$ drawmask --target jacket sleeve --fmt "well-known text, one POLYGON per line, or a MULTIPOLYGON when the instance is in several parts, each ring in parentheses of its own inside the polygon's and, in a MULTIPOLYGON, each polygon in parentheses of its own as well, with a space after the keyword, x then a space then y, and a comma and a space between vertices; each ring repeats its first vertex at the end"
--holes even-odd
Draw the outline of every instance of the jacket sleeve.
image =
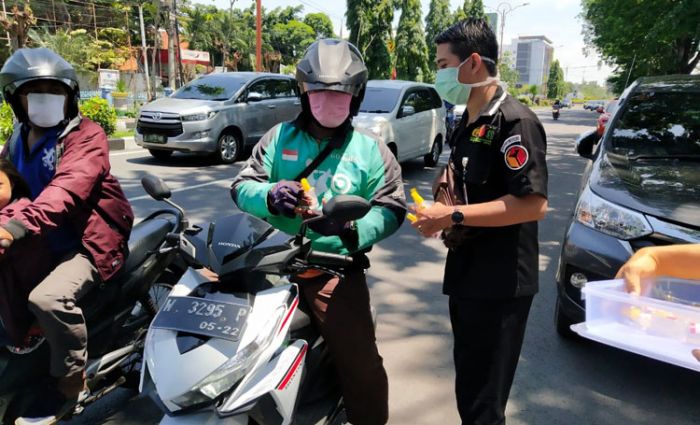
MULTIPOLYGON (((400 167, 394 155, 383 142, 378 142, 372 153, 368 178, 367 194, 366 198, 370 200, 372 207, 366 216, 356 222, 358 235, 358 251, 365 250, 394 233, 404 221, 407 207, 400 167)), ((333 236, 320 238, 314 242, 314 248, 325 251, 347 253, 349 252, 338 237, 333 236)))
POLYGON ((271 178, 273 160, 275 153, 275 147, 280 124, 267 132, 255 146, 249 159, 239 173, 232 184, 231 195, 234 202, 241 210, 260 218, 268 218, 273 216, 267 205, 267 194, 275 184, 270 182, 271 178))
POLYGON ((48 230, 57 228, 73 214, 83 208, 97 185, 110 170, 107 137, 104 131, 96 124, 88 122, 81 125, 80 133, 69 140, 64 140, 65 148, 54 177, 43 191, 28 205, 10 205, 0 212, 0 225, 18 239, 29 233, 41 235, 48 230))

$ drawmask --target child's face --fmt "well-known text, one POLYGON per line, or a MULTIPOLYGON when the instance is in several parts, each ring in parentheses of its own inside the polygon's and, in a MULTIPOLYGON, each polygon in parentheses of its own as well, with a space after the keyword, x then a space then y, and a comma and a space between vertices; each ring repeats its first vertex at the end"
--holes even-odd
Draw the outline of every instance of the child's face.
POLYGON ((5 173, 0 171, 0 209, 1 209, 8 205, 11 199, 12 195, 12 189, 10 181, 8 177, 5 173))

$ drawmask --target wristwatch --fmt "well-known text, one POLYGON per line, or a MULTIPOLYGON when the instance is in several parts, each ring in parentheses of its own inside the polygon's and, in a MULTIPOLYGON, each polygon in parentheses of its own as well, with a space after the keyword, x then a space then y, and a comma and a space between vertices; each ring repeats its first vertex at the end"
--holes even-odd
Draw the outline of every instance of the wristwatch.
POLYGON ((456 225, 462 225, 464 220, 464 214, 460 211, 457 209, 455 209, 451 216, 452 222, 456 225))

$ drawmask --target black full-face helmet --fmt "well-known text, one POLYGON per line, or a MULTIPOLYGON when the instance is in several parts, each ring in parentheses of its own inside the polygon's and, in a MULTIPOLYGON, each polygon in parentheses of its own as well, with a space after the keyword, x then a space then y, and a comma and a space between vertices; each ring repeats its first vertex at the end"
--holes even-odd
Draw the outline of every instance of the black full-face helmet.
POLYGON ((5 99, 11 106, 16 116, 20 122, 27 122, 28 118, 19 101, 18 90, 21 86, 31 82, 42 80, 56 81, 64 85, 69 91, 68 118, 72 118, 78 115, 80 93, 77 75, 71 64, 54 52, 45 48, 23 48, 16 51, 5 63, 0 72, 0 88, 5 99))
POLYGON ((323 39, 315 42, 308 48, 296 69, 296 77, 302 96, 302 104, 305 110, 309 112, 308 92, 316 90, 329 90, 350 93, 353 97, 351 105, 351 116, 355 116, 359 110, 360 105, 364 97, 368 76, 368 72, 360 52, 354 45, 344 40, 332 39, 323 39))

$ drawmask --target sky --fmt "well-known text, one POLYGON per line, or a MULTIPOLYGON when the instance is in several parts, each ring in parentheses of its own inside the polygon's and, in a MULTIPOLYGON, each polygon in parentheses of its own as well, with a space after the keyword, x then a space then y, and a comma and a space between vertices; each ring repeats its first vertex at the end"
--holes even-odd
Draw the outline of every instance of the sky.
MULTIPOLYGON (((596 81, 603 84, 611 72, 611 68, 605 65, 600 66, 600 58, 594 51, 587 57, 584 53, 584 42, 582 32, 582 21, 578 16, 581 12, 581 0, 514 0, 509 3, 514 7, 527 1, 529 5, 518 8, 506 16, 504 32, 504 44, 510 44, 514 37, 532 35, 546 35, 554 44, 554 57, 560 61, 562 67, 566 72, 566 79, 571 82, 596 81)), ((323 12, 329 15, 335 26, 336 33, 340 33, 341 23, 345 20, 346 0, 261 0, 264 8, 270 8, 303 5, 305 13, 323 12)), ((229 8, 229 0, 194 0, 193 3, 212 3, 221 8, 229 8)), ((494 12, 502 0, 485 0, 486 13, 494 12)), ((236 0, 234 8, 248 8, 255 0, 236 0)), ((428 12, 430 0, 421 0, 423 8, 423 21, 428 12)), ((452 10, 463 5, 463 0, 451 0, 452 10)), ((348 29, 343 27, 343 36, 348 37, 348 29)), ((394 25, 398 24, 399 11, 394 25)))

